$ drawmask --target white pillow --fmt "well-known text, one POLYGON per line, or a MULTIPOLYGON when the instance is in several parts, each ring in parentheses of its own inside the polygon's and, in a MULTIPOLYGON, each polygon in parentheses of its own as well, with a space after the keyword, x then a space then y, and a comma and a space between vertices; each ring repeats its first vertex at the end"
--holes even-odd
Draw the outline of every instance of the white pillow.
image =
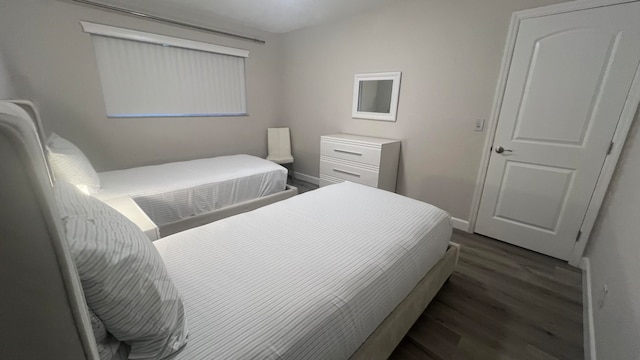
POLYGON ((53 132, 47 141, 47 147, 48 151, 47 156, 51 167, 56 178, 60 179, 84 189, 92 194, 100 191, 100 180, 98 175, 87 158, 82 151, 70 142, 54 133, 53 132))
MULTIPOLYGON (((168 274, 165 266, 155 247, 138 227, 120 213, 98 200, 82 193, 73 185, 58 180, 55 185, 54 192, 65 229, 67 240, 79 274, 88 306, 111 335, 130 346, 129 359, 159 359, 168 356, 182 348, 187 342, 187 328, 185 310, 180 296, 168 274)), ((104 331, 98 323, 93 325, 97 341, 105 341, 104 331)), ((100 344, 115 350, 114 343, 100 344)))

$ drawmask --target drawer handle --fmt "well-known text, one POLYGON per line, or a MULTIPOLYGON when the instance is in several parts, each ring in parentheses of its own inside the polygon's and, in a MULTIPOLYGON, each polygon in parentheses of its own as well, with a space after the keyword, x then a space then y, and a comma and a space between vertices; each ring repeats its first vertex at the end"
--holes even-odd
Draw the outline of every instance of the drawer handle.
POLYGON ((333 171, 336 172, 345 174, 357 177, 360 177, 361 175, 357 173, 347 171, 334 168, 333 167, 333 171))
POLYGON ((344 153, 347 154, 359 156, 361 156, 364 154, 360 153, 346 150, 338 149, 334 149, 334 152, 344 153))

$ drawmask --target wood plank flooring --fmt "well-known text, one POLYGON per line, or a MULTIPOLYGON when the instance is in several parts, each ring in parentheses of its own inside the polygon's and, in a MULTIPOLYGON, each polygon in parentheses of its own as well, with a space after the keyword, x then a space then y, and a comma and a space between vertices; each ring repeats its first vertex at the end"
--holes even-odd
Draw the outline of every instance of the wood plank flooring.
POLYGON ((409 359, 583 359, 582 300, 580 271, 558 260, 475 234, 469 234, 454 230, 453 241, 462 245, 460 260, 457 270, 415 324, 389 359, 409 359))

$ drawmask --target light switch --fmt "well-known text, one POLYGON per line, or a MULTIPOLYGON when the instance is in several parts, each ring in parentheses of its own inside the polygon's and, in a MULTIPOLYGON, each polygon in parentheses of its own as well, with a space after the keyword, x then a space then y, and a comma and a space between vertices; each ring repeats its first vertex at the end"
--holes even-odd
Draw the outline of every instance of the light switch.
POLYGON ((476 119, 475 124, 474 132, 475 131, 483 131, 484 129, 485 119, 476 119))

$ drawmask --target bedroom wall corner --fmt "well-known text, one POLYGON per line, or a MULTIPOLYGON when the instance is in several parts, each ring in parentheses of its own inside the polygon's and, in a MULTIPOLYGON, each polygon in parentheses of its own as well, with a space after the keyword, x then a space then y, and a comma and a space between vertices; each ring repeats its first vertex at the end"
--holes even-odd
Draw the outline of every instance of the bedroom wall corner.
MULTIPOLYGON (((77 144, 87 155, 98 171, 127 168, 136 166, 222 155, 244 153, 264 157, 267 151, 266 128, 282 124, 281 94, 282 82, 280 37, 224 20, 205 23, 202 15, 194 14, 193 19, 181 19, 266 40, 264 45, 137 18, 65 1, 39 0, 0 1, 0 40, 16 91, 22 96, 36 102, 39 106, 46 130, 56 132, 77 144), (251 54, 246 63, 248 111, 250 116, 234 117, 147 118, 113 119, 107 118, 91 37, 82 31, 79 21, 87 21, 249 50, 251 54)), ((158 6, 158 11, 170 12, 171 8, 158 6)), ((129 6, 135 6, 135 2, 127 2, 129 6)))
POLYGON ((291 129, 296 168, 301 172, 313 176, 319 174, 320 136, 340 132, 371 136, 403 139, 397 189, 398 193, 436 205, 460 219, 468 219, 486 133, 474 131, 475 119, 487 119, 490 113, 511 15, 514 11, 556 3, 563 0, 502 0, 483 2, 470 0, 446 1, 397 0, 385 4, 380 7, 334 23, 295 31, 284 35, 284 58, 285 69, 284 96, 285 118, 291 129), (397 121, 391 122, 353 119, 351 114, 354 73, 401 71, 402 75, 397 121))

